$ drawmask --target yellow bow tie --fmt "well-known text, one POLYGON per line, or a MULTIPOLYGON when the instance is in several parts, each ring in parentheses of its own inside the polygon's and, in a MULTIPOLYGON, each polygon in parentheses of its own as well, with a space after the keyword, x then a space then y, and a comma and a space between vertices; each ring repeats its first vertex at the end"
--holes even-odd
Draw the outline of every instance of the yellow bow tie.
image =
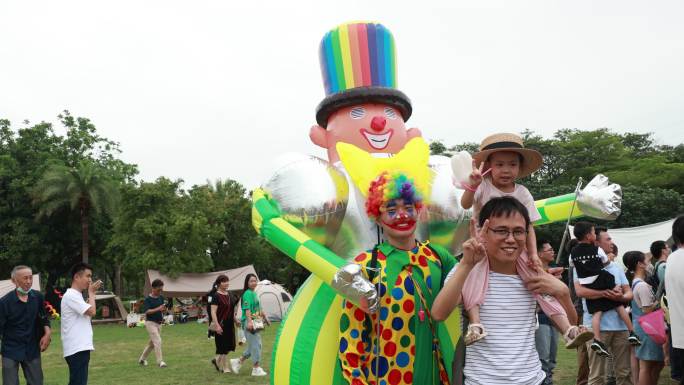
POLYGON ((426 202, 430 196, 431 184, 433 174, 428 166, 429 152, 429 146, 422 138, 418 137, 410 140, 399 153, 387 158, 376 158, 369 153, 351 144, 338 142, 336 148, 341 161, 353 182, 365 197, 372 181, 385 171, 389 172, 398 171, 402 172, 414 180, 417 189, 426 202))

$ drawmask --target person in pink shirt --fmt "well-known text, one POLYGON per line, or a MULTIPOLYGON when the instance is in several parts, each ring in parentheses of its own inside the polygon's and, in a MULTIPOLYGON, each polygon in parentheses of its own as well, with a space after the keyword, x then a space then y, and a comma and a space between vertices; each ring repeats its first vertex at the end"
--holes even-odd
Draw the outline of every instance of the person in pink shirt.
MULTIPOLYGON (((460 202, 464 209, 473 208, 473 217, 477 220, 481 208, 492 198, 507 196, 514 197, 527 208, 531 222, 542 218, 534 205, 534 199, 528 189, 514 181, 529 175, 541 167, 543 162, 541 154, 535 150, 524 148, 522 138, 516 134, 501 133, 488 136, 483 140, 477 153, 473 155, 473 170, 469 177, 469 183, 460 186, 465 190, 460 202)), ((463 290, 463 303, 470 323, 464 341, 468 346, 486 337, 487 332, 480 322, 479 307, 484 301, 488 284, 489 266, 487 257, 476 265, 466 281, 463 290)), ((571 322, 566 311, 556 298, 538 293, 535 297, 540 307, 550 318, 563 335, 566 342, 566 348, 574 348, 591 339, 592 335, 586 328, 574 326, 576 319, 571 322)), ((509 234, 516 238, 526 239, 526 249, 517 260, 518 273, 525 283, 532 277, 537 276, 543 269, 537 253, 536 236, 532 223, 525 232, 509 234)))

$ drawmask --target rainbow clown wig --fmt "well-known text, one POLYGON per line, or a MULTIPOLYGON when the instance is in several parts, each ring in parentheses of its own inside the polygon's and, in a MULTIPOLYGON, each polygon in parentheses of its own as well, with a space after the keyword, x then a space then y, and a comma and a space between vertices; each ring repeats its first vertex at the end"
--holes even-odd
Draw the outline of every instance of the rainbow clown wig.
POLYGON ((397 171, 393 172, 384 172, 371 182, 368 192, 366 204, 366 213, 372 219, 377 219, 380 215, 380 208, 387 203, 396 199, 401 199, 406 203, 412 204, 419 210, 422 206, 423 198, 416 187, 414 180, 410 178, 404 173, 397 171))

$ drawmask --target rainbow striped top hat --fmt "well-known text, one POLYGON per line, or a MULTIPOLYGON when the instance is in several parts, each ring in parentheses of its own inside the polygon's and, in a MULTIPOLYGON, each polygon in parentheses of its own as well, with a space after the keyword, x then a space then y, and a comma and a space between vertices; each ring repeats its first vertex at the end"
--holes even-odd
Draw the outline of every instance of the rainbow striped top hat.
POLYGON ((325 127, 331 114, 341 108, 356 104, 375 102, 390 105, 400 111, 405 121, 409 119, 412 109, 409 98, 397 89, 396 54, 394 39, 390 31, 379 23, 352 22, 343 24, 326 33, 320 44, 319 55, 326 96, 316 109, 316 120, 320 126, 325 127))

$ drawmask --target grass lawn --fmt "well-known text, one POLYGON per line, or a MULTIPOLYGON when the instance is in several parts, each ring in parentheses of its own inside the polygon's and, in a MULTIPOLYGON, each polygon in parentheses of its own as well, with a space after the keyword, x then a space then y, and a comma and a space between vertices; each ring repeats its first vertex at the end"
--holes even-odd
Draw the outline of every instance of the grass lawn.
MULTIPOLYGON (((251 363, 246 362, 240 374, 219 374, 209 362, 214 353, 214 341, 206 338, 206 324, 202 325, 190 321, 190 323, 164 327, 162 332, 164 360, 170 366, 164 370, 154 366, 154 353, 148 358, 150 366, 142 367, 137 364, 137 360, 147 341, 147 334, 144 328, 136 328, 128 329, 121 325, 99 325, 94 327, 95 345, 96 351, 92 353, 89 374, 89 383, 93 385, 126 384, 195 385, 214 384, 269 384, 269 377, 251 378, 251 363)), ((46 385, 66 385, 68 381, 68 368, 62 357, 61 342, 59 336, 59 323, 55 322, 53 326, 53 342, 47 353, 43 355, 43 365, 46 385)), ((556 385, 573 385, 577 367, 575 351, 563 349, 559 349, 558 364, 554 377, 556 385)), ((270 357, 278 323, 263 332, 263 368, 270 373, 270 357)), ((669 381, 669 368, 664 368, 659 384, 668 385, 675 383, 669 381)), ((244 349, 238 346, 238 352, 229 354, 229 358, 237 357, 244 349)))
MULTIPOLYGON (((153 351, 148 358, 149 367, 142 367, 136 363, 149 337, 144 327, 127 328, 120 324, 94 326, 94 336, 95 350, 91 355, 89 374, 89 384, 95 385, 146 384, 173 385, 236 384, 269 384, 269 377, 251 377, 251 361, 245 363, 239 375, 218 373, 209 361, 214 357, 215 347, 213 339, 207 339, 207 325, 193 322, 162 327, 162 348, 167 368, 161 369, 156 366, 153 351)), ((58 322, 53 322, 53 342, 47 353, 43 355, 43 366, 46 385, 68 385, 68 368, 63 358, 58 322)), ((270 373, 270 357, 278 323, 263 332, 263 368, 270 373)), ((244 348, 238 345, 237 352, 229 354, 228 358, 237 358, 244 348)))

